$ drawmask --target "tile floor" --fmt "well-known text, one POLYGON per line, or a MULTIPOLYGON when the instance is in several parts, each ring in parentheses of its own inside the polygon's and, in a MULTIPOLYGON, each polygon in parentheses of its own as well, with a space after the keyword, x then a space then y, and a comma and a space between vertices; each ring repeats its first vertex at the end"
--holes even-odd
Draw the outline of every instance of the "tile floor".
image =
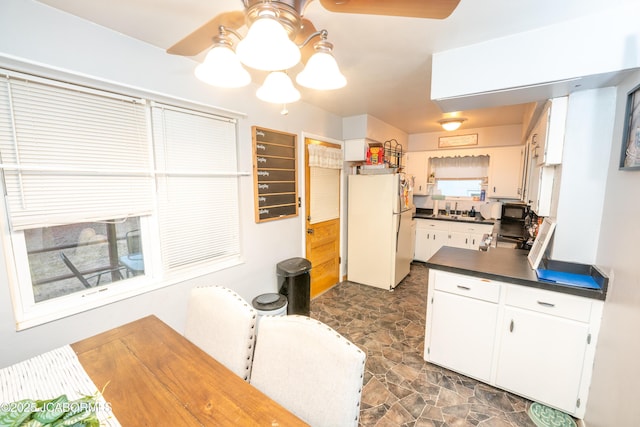
POLYGON ((423 354, 427 292, 427 268, 419 263, 413 263, 409 276, 392 292, 350 282, 343 282, 311 301, 311 316, 327 324, 352 341, 367 353, 366 371, 364 381, 360 426, 392 427, 536 427, 526 413, 530 401, 524 399, 423 361, 423 354))

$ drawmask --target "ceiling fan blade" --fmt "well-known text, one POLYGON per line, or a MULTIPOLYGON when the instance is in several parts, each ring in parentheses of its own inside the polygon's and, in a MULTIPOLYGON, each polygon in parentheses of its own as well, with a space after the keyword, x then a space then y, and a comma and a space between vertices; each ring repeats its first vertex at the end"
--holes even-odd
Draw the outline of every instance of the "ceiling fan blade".
POLYGON ((375 0, 320 0, 321 5, 326 9, 333 12, 395 16, 424 18, 439 19, 447 18, 455 9, 458 5, 460 0, 395 0, 391 1, 375 0))
MULTIPOLYGON (((302 28, 298 33, 294 41, 297 45, 301 45, 309 36, 317 31, 313 24, 308 19, 304 18, 302 20, 302 28)), ((314 50, 313 45, 320 39, 318 36, 318 40, 314 39, 312 40, 301 49, 301 62, 306 64, 309 58, 314 54, 314 50)))
POLYGON ((212 45, 212 38, 218 34, 218 29, 220 25, 236 30, 243 26, 245 22, 245 15, 244 11, 232 11, 219 14, 175 44, 167 49, 167 53, 176 55, 189 56, 195 56, 212 45))

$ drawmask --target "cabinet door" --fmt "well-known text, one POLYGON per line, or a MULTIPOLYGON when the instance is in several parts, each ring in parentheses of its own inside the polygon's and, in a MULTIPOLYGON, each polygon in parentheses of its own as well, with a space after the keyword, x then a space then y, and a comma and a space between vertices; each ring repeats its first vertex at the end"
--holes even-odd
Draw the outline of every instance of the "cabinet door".
POLYGON ((431 328, 427 332, 429 336, 429 343, 427 349, 429 361, 486 382, 490 380, 494 341, 498 311, 498 304, 435 290, 430 300, 431 304, 427 310, 432 310, 431 328))
POLYGON ((432 236, 430 247, 430 253, 429 257, 436 253, 441 247, 449 244, 449 232, 445 230, 432 230, 432 236))
POLYGON ((428 195, 427 174, 427 152, 408 152, 406 155, 406 165, 405 172, 409 175, 414 177, 414 187, 413 189, 414 195, 428 195))
POLYGON ((499 198, 522 199, 522 190, 521 186, 522 180, 524 152, 524 146, 511 146, 513 147, 496 148, 491 150, 490 155, 489 180, 488 196, 492 198, 499 198))
POLYGON ((482 233, 470 233, 468 237, 468 248, 476 250, 479 249, 481 243, 484 236, 484 234, 482 233))
POLYGON ((362 161, 366 160, 366 154, 368 146, 366 139, 362 138, 360 139, 353 139, 345 140, 344 145, 344 161, 362 161))
MULTIPOLYGON (((527 202, 538 216, 550 216, 553 193, 553 189, 555 177, 555 167, 551 166, 538 166, 533 164, 527 190, 527 202)), ((533 157, 532 162, 537 160, 533 157)))
POLYGON ((430 235, 431 231, 427 229, 417 227, 415 234, 414 259, 420 261, 426 262, 430 256, 430 235))
POLYGON ((504 322, 501 333, 502 337, 498 358, 496 378, 496 385, 518 394, 570 413, 575 413, 588 337, 588 324, 576 321, 513 307, 505 307, 504 322))
POLYGON ((449 240, 447 246, 459 248, 465 248, 465 249, 469 247, 469 237, 468 233, 464 232, 456 231, 451 231, 449 235, 449 240))

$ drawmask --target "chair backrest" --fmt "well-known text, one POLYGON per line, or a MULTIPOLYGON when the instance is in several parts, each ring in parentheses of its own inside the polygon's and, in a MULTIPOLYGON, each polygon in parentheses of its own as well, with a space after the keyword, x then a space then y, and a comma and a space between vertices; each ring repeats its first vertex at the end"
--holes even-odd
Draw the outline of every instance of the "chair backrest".
POLYGON ((69 269, 81 282, 86 288, 91 288, 92 286, 88 281, 77 268, 69 259, 63 252, 59 252, 59 254, 62 260, 69 269))
POLYGON ((290 315, 288 316, 263 316, 260 321, 260 331, 256 342, 251 379, 251 384, 314 427, 358 426, 366 354, 355 345, 325 324, 305 316, 290 315))
POLYGON ((141 253, 142 252, 141 247, 140 230, 133 230, 126 233, 126 240, 127 246, 128 256, 141 253))
POLYGON ((185 337, 242 378, 248 381, 251 373, 251 368, 254 349, 257 312, 241 297, 231 290, 221 286, 207 286, 192 288, 189 299, 185 333, 185 337))

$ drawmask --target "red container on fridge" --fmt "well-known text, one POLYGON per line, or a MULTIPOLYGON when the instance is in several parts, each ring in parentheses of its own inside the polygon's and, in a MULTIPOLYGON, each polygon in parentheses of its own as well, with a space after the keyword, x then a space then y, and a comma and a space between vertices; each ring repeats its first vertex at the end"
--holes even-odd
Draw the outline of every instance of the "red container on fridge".
POLYGON ((366 163, 368 165, 384 165, 384 149, 382 145, 372 144, 367 148, 366 163))

